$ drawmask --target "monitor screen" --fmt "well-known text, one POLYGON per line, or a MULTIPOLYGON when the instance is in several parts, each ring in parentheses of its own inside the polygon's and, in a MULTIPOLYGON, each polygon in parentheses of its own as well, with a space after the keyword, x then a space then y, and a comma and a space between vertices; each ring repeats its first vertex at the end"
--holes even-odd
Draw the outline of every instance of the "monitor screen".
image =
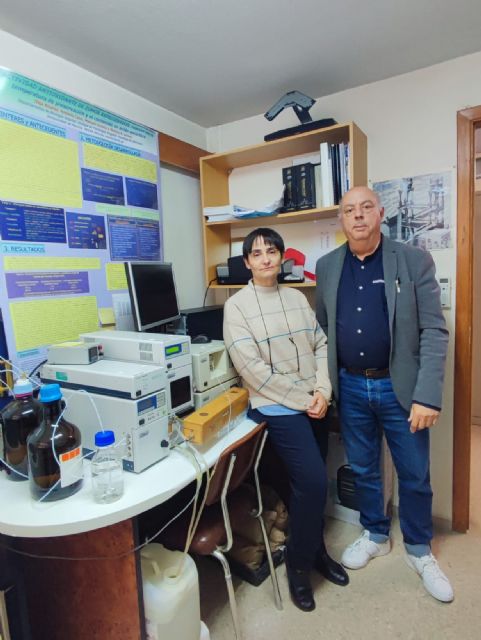
POLYGON ((158 327, 180 316, 179 311, 173 271, 171 263, 151 262, 125 262, 125 268, 136 331, 144 331, 158 327))

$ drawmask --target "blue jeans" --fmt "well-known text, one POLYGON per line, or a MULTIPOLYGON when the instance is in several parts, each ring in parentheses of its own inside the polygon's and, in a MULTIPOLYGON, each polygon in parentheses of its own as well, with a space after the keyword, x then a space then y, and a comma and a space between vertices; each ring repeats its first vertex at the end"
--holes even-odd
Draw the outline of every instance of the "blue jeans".
POLYGON ((370 379, 349 373, 341 368, 339 378, 339 409, 343 437, 348 460, 353 470, 360 509, 360 521, 364 528, 370 532, 372 539, 376 540, 376 536, 389 536, 390 520, 384 512, 380 459, 382 435, 384 431, 397 473, 399 486, 399 516, 402 533, 409 552, 411 546, 423 545, 428 550, 432 535, 432 494, 429 469, 429 428, 412 433, 409 429, 408 413, 397 401, 390 378, 370 379))
POLYGON ((324 511, 327 493, 327 476, 324 459, 327 449, 327 422, 310 418, 304 413, 293 415, 266 416, 255 409, 249 408, 248 417, 258 423, 267 421, 269 438, 287 470, 290 484, 289 515, 289 538, 287 544, 287 552, 290 566, 297 569, 309 569, 313 567, 316 553, 323 546, 323 525, 324 511))

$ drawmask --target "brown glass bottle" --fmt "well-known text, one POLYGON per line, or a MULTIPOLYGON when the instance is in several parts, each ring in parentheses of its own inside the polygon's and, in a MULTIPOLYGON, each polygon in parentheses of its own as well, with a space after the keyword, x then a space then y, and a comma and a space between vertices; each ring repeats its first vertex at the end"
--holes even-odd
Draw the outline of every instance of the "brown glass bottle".
POLYGON ((27 438, 39 425, 41 414, 41 405, 33 396, 33 386, 27 378, 23 377, 18 379, 13 388, 15 399, 6 406, 0 413, 2 448, 2 454, 6 463, 4 467, 9 479, 15 481, 28 479, 27 444, 27 438))
POLYGON ((30 489, 32 497, 38 500, 51 501, 62 499, 75 493, 81 488, 83 481, 81 442, 81 435, 77 426, 59 417, 63 409, 59 384, 49 384, 43 386, 40 391, 40 400, 43 406, 43 417, 39 427, 30 435, 27 441, 30 489))

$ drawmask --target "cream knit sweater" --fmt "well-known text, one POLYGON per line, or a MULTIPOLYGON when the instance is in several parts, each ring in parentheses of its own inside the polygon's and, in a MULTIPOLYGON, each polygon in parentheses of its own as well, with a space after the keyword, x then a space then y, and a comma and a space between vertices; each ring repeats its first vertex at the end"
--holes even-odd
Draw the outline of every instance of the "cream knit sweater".
POLYGON ((320 391, 328 401, 331 396, 331 388, 327 368, 327 340, 305 296, 296 289, 287 287, 268 287, 254 286, 251 279, 248 285, 226 301, 224 309, 224 340, 234 365, 249 393, 251 406, 255 408, 271 404, 280 404, 296 410, 305 411, 311 403, 313 391, 320 391), (290 340, 291 335, 296 346, 290 340))

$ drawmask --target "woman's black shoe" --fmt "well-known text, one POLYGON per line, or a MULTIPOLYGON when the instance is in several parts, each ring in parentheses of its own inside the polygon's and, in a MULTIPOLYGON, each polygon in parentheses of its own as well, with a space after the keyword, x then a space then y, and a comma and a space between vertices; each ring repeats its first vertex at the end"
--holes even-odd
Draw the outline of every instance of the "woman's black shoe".
POLYGON ((300 609, 307 612, 311 611, 315 609, 315 603, 309 576, 309 571, 295 569, 290 567, 286 558, 286 566, 289 589, 293 603, 300 609))
POLYGON ((347 586, 349 583, 349 576, 343 567, 329 556, 325 548, 321 548, 316 555, 315 567, 326 579, 335 584, 341 586, 347 586))

